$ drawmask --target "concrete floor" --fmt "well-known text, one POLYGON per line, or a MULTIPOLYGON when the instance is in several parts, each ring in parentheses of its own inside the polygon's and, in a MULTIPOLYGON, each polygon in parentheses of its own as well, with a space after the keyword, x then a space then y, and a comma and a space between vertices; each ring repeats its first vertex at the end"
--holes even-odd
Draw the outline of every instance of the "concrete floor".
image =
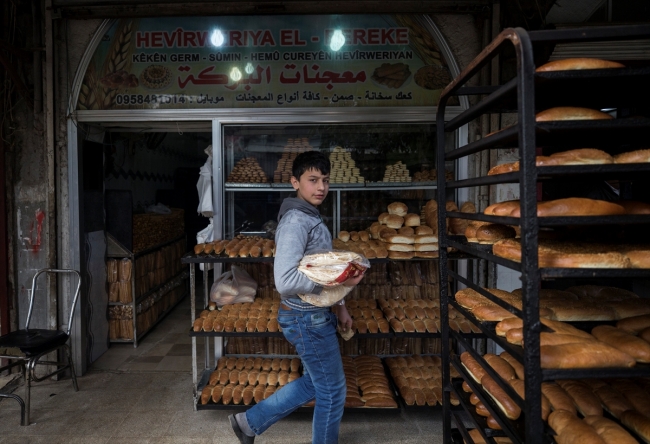
MULTIPOLYGON (((112 344, 108 352, 95 362, 84 376, 78 378, 79 392, 74 392, 70 379, 43 382, 32 386, 31 426, 20 427, 20 413, 17 402, 10 399, 0 401, 0 444, 72 443, 95 444, 115 443, 198 444, 237 444, 238 440, 231 431, 227 416, 240 410, 222 410, 194 411, 192 403, 191 342, 187 333, 190 326, 189 298, 185 298, 134 350, 132 344, 112 344)), ((441 409, 427 408, 423 410, 370 410, 345 412, 340 433, 340 443, 413 443, 442 443, 441 409)), ((256 438, 256 444, 311 444, 311 413, 293 413, 256 438)), ((22 396, 24 388, 20 387, 14 392, 22 396)))

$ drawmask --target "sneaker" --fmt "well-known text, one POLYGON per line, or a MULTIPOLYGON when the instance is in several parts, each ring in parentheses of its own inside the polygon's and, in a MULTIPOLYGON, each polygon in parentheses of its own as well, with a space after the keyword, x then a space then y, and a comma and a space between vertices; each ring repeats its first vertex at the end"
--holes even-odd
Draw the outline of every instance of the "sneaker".
POLYGON ((235 434, 238 438, 241 444, 254 444, 255 436, 249 436, 244 433, 239 426, 236 419, 234 413, 228 416, 232 428, 235 434))

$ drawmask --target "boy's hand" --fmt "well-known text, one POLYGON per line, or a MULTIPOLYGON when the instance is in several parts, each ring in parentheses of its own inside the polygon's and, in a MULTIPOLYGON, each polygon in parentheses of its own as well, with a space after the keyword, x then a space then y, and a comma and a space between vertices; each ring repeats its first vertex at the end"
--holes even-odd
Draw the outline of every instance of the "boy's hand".
POLYGON ((365 272, 361 272, 358 276, 347 279, 349 280, 344 281, 342 285, 349 287, 352 287, 357 285, 363 278, 365 274, 365 272))
POLYGON ((349 314, 345 305, 333 305, 332 308, 337 317, 340 328, 345 332, 349 331, 352 325, 352 319, 349 314))

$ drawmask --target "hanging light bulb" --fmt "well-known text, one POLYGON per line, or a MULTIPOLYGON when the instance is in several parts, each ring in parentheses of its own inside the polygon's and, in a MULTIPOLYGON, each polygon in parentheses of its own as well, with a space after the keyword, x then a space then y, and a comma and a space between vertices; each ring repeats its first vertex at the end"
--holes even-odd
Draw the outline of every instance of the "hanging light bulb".
POLYGON ((251 74, 253 73, 254 69, 253 65, 249 62, 248 62, 245 67, 244 69, 246 73, 250 75, 251 74))
POLYGON ((224 44, 225 38, 221 30, 217 29, 215 30, 214 30, 210 38, 210 40, 213 46, 218 47, 222 46, 224 44))
POLYGON ((236 82, 242 79, 242 74, 240 70, 236 67, 233 67, 229 74, 231 79, 232 80, 236 82))
POLYGON ((330 47, 333 51, 337 51, 341 49, 345 42, 345 38, 341 30, 335 30, 331 38, 330 47))

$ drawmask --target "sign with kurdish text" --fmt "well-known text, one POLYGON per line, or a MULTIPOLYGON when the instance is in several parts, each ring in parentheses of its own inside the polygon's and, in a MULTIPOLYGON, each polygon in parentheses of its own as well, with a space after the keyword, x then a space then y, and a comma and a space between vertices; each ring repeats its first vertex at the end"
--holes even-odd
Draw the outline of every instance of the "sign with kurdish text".
POLYGON ((124 109, 245 108, 365 106, 435 106, 442 88, 451 81, 447 64, 431 34, 413 15, 355 15, 351 16, 270 16, 127 19, 116 21, 103 38, 90 61, 80 90, 77 108, 91 110, 124 109))

